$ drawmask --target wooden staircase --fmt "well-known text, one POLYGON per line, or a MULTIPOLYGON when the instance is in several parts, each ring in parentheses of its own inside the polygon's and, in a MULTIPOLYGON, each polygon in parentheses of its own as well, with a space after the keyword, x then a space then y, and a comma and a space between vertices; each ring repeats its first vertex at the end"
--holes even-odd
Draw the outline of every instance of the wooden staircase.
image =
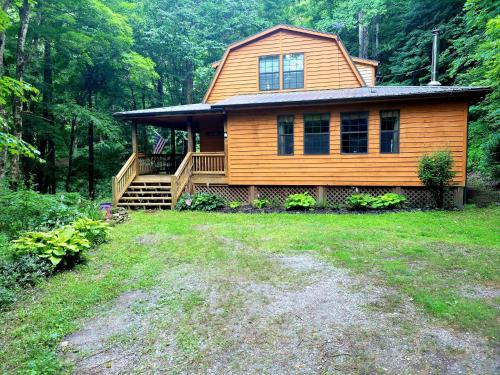
POLYGON ((144 175, 135 177, 134 179, 120 198, 117 205, 120 207, 124 207, 130 209, 172 209, 172 194, 171 177, 166 175, 144 175))

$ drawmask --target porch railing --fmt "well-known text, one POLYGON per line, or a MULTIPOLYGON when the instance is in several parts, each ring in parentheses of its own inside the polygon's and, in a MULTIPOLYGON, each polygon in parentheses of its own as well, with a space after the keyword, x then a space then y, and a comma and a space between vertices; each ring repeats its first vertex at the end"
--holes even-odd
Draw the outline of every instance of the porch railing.
POLYGON ((193 173, 200 174, 225 174, 225 153, 192 153, 193 161, 193 173))
POLYGON ((116 205, 127 189, 136 176, 138 169, 138 156, 136 153, 132 153, 132 154, 119 172, 116 176, 112 178, 112 188, 113 204, 116 205))
POLYGON ((226 171, 225 153, 197 153, 189 152, 180 163, 180 156, 164 155, 146 155, 133 153, 119 172, 112 180, 113 200, 113 204, 117 205, 120 199, 126 191, 136 176, 147 174, 164 174, 171 175, 171 183, 172 205, 174 206, 181 195, 186 191, 192 191, 191 178, 194 175, 224 175, 226 171), (174 169, 178 164, 179 166, 176 170, 174 169), (175 170, 175 173, 170 171, 175 170))

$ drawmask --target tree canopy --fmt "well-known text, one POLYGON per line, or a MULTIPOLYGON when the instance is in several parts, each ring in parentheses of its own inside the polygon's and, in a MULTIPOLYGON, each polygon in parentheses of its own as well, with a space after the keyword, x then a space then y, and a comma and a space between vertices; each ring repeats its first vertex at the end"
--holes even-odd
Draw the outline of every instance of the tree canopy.
POLYGON ((140 0, 0 0, 0 176, 52 193, 60 190, 88 192, 91 197, 109 194, 109 178, 116 173, 128 156, 130 139, 128 126, 114 120, 110 114, 116 111, 199 102, 202 98, 213 75, 212 62, 220 59, 227 45, 278 23, 298 25, 339 34, 352 55, 380 60, 377 80, 380 85, 420 85, 430 81, 431 30, 441 29, 439 80, 444 84, 492 86, 493 92, 471 109, 468 169, 496 181, 500 178, 499 94, 500 80, 500 12, 495 0, 401 0, 390 2, 386 0, 140 0))

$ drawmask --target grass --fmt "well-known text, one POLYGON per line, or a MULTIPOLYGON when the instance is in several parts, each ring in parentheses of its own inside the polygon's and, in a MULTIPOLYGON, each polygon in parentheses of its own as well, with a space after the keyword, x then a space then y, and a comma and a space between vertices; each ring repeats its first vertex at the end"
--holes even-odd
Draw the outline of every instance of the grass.
MULTIPOLYGON (((198 267, 223 267, 228 274, 244 273, 257 281, 272 282, 287 276, 266 259, 270 253, 305 251, 314 253, 335 265, 350 268, 353 272, 368 275, 374 282, 388 285, 400 293, 387 302, 396 306, 403 296, 411 298, 420 309, 443 324, 485 336, 495 344, 498 340, 498 300, 486 299, 464 294, 464 287, 498 288, 500 283, 500 208, 470 209, 459 212, 422 212, 369 215, 219 214, 165 212, 151 213, 135 212, 130 221, 113 229, 110 242, 91 254, 87 263, 79 266, 73 271, 56 275, 25 294, 19 302, 0 316, 0 373, 55 373, 69 370, 57 355, 58 345, 68 333, 75 332, 84 318, 92 317, 109 308, 117 296, 129 290, 147 290, 161 284, 165 288, 175 284, 175 275, 168 273, 173 265, 188 264, 198 267)), ((172 308, 184 314, 175 341, 188 358, 197 358, 200 341, 199 333, 191 330, 190 318, 204 301, 197 293, 169 302, 172 308)), ((227 301, 227 314, 238 301, 236 297, 227 301)))

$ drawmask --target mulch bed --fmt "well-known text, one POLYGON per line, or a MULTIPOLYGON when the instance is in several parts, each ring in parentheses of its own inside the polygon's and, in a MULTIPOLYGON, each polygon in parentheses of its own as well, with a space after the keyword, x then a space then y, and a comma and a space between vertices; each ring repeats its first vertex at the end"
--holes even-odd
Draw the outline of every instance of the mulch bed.
MULTIPOLYGON (((287 210, 283 208, 270 208, 258 209, 251 206, 243 206, 236 209, 225 207, 215 211, 217 212, 226 213, 266 214, 280 213, 295 214, 369 214, 376 215, 388 213, 407 212, 419 212, 436 210, 431 208, 406 208, 386 210, 349 210, 344 208, 332 209, 328 209, 320 208, 312 210, 287 210)), ((449 211, 459 210, 457 209, 451 209, 449 211)))

